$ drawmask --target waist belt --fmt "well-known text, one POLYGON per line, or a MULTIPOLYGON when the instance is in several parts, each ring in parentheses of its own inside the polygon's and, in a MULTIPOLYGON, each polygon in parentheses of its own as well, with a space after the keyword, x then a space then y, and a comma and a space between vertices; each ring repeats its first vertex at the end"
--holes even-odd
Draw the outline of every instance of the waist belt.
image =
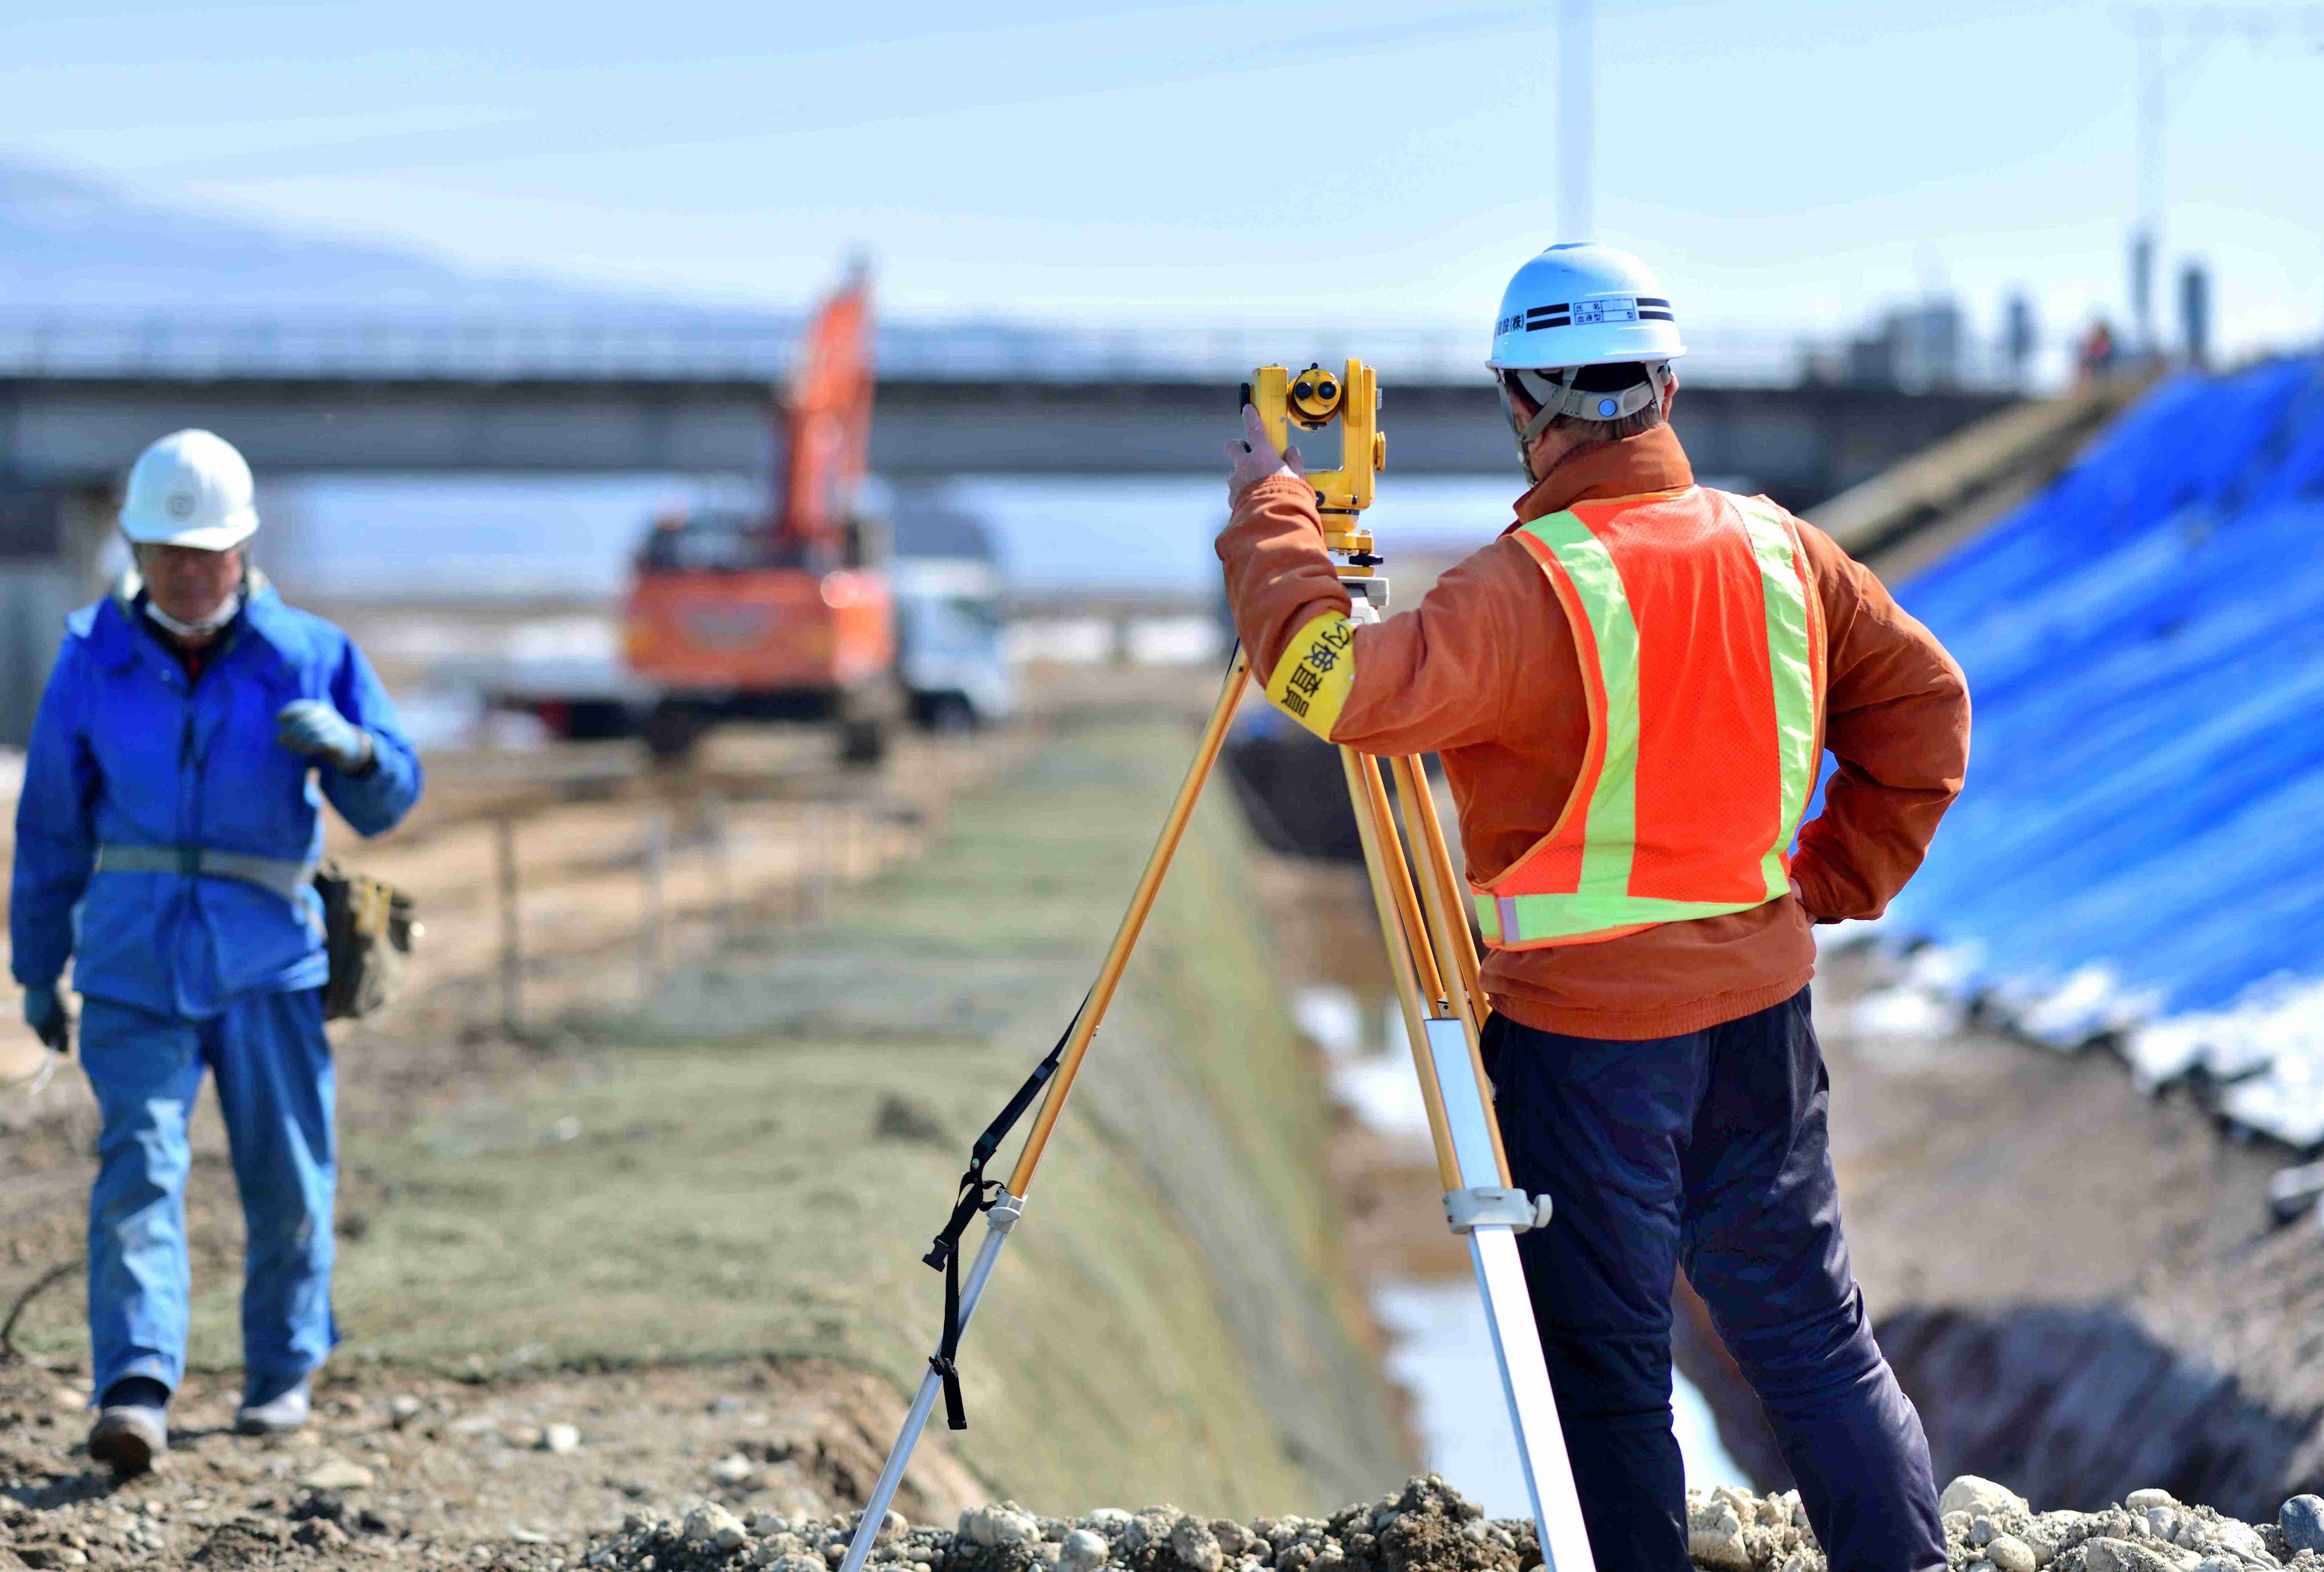
POLYGON ((187 877, 207 877, 235 879, 263 887, 290 901, 297 901, 300 890, 312 881, 316 865, 199 847, 153 847, 108 843, 98 846, 95 870, 99 872, 172 873, 187 877))

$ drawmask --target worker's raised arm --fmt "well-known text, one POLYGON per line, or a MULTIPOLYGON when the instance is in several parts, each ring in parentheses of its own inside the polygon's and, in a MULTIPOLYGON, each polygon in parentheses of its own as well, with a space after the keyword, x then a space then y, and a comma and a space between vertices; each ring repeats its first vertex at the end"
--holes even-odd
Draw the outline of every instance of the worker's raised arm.
POLYGON ((1821 920, 1877 917, 1918 868, 1943 814, 1962 787, 1969 751, 1969 699, 1962 671, 1929 630, 1897 606, 1877 578, 1818 530, 1803 525, 1800 532, 1815 571, 1827 621, 1829 648, 1825 743, 1838 765, 1826 787, 1823 812, 1802 830, 1793 871, 1807 912, 1821 920))
MULTIPOLYGON (((1236 497, 1231 521, 1217 541, 1231 611, 1257 679, 1277 704, 1321 737, 1380 755, 1423 752, 1483 740, 1494 734, 1508 686, 1511 605, 1528 584, 1503 585, 1497 552, 1489 550, 1447 574, 1416 611, 1368 627, 1350 623, 1351 601, 1325 550, 1313 492, 1296 474, 1286 472, 1256 480, 1236 497)), ((1513 565, 1537 581, 1539 574, 1520 560, 1513 565)))

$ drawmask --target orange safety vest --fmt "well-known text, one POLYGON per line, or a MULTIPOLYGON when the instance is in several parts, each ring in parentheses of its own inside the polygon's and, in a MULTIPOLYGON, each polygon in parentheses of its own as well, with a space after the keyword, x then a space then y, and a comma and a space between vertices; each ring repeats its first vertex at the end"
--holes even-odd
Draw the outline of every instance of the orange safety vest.
POLYGON ((1750 909, 1787 894, 1791 847, 1815 783, 1821 747, 1825 661, 1821 609, 1812 589, 1795 519, 1772 501, 1692 487, 1582 504, 1522 526, 1516 535, 1547 575, 1573 630, 1591 720, 1588 748, 1572 793, 1553 829, 1498 877, 1471 887, 1485 942, 1506 951, 1604 941, 1655 924, 1750 909))

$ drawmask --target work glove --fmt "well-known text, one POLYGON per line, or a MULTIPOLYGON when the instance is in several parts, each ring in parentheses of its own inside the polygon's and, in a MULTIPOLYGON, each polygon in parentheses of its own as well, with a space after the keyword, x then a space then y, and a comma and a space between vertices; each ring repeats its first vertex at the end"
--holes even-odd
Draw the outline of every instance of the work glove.
POLYGON ((1252 484, 1279 473, 1305 478, 1305 467, 1296 446, 1278 452, 1268 437, 1263 420, 1255 408, 1246 403, 1242 410, 1244 432, 1242 439, 1229 443, 1227 452, 1234 466, 1229 481, 1229 505, 1233 505, 1252 484))
POLYGON ((70 1048, 71 1016, 59 989, 51 985, 28 988, 24 990, 23 1007, 25 1022, 46 1046, 60 1053, 69 1053, 70 1048))
POLYGON ((285 705, 277 714, 277 737, 280 744, 291 751, 323 760, 346 774, 359 773, 374 761, 374 744, 369 733, 345 720, 329 703, 316 699, 299 699, 285 705))

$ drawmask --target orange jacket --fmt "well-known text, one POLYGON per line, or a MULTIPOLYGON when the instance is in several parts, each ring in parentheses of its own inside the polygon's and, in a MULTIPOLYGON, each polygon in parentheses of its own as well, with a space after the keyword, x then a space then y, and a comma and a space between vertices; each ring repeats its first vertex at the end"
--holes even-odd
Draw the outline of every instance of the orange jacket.
MULTIPOLYGON (((1600 942, 1488 954, 1482 979, 1496 1008, 1526 1025, 1571 1035, 1635 1040, 1695 1031, 1780 1002, 1810 981, 1815 955, 1809 921, 1876 917, 1919 865, 1940 819, 1960 787, 1968 751, 1969 701, 1961 672, 1931 634, 1898 608, 1877 579, 1813 527, 1800 527, 1826 630, 1825 745, 1840 762, 1821 815, 1803 828, 1792 871, 1804 895, 1730 915, 1659 924, 1600 942)), ((1353 677, 1330 737, 1375 754, 1440 753, 1457 806, 1471 880, 1489 881, 1550 831, 1572 791, 1589 738, 1589 719, 1572 631, 1541 566, 1508 532, 1444 575, 1417 608, 1355 631, 1353 677)), ((1318 616, 1350 605, 1323 547, 1312 492, 1296 479, 1275 476, 1247 490, 1216 544, 1236 624, 1260 678, 1271 674, 1296 633, 1318 616)), ((1692 483, 1692 473, 1674 431, 1664 426, 1628 439, 1575 449, 1517 504, 1517 526, 1580 501, 1636 495, 1692 483)))

